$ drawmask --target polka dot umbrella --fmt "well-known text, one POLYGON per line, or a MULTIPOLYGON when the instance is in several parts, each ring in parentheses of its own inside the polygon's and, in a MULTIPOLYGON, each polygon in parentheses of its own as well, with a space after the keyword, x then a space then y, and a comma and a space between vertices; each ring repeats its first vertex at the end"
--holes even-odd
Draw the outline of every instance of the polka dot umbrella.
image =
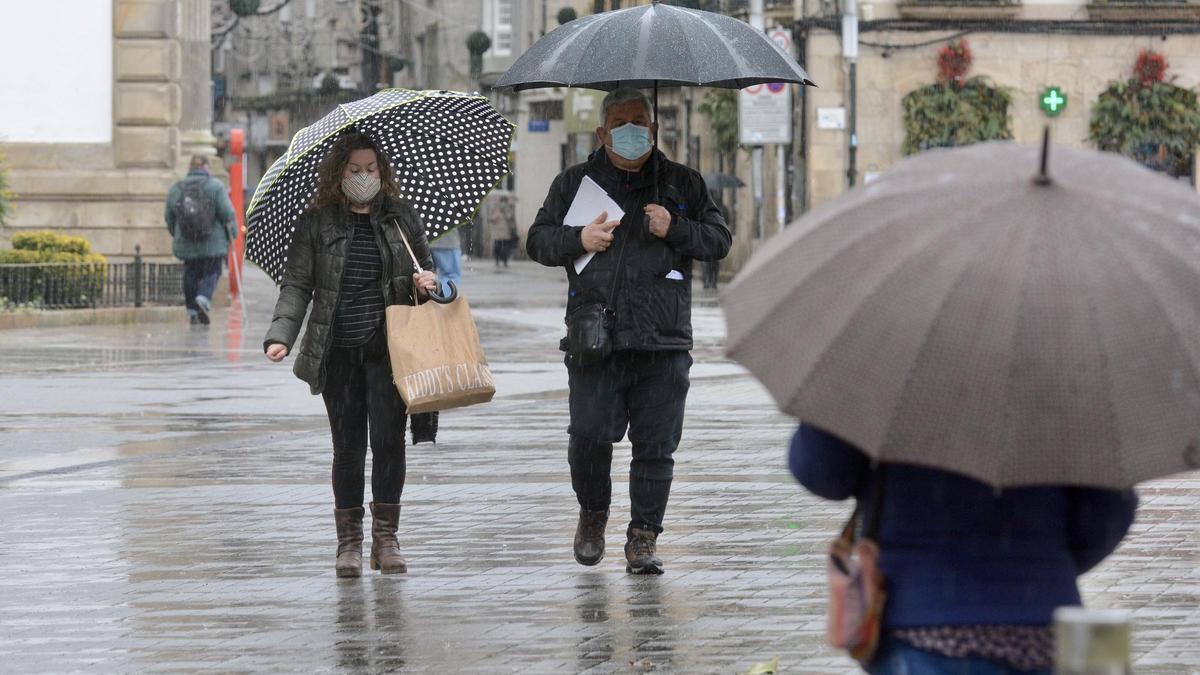
POLYGON ((471 220, 483 199, 509 171, 507 159, 515 126, 494 109, 486 97, 456 92, 388 89, 354 102, 340 105, 320 120, 295 134, 286 153, 270 167, 258 185, 247 212, 246 259, 258 265, 278 283, 282 279, 287 253, 298 216, 310 207, 318 182, 318 167, 333 144, 348 130, 360 131, 371 137, 388 156, 403 198, 420 214, 430 241, 471 220))

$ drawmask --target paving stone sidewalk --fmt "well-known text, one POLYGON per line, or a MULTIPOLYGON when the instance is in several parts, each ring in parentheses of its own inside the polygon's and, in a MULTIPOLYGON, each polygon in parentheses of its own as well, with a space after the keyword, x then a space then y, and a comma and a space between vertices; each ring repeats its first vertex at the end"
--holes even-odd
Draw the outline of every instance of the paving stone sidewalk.
MULTIPOLYGON (((185 325, 43 329, 0 333, 0 605, 0 670, 8 672, 300 672, 739 673, 778 656, 782 673, 851 673, 855 665, 822 645, 823 547, 850 507, 809 497, 789 478, 783 458, 795 422, 777 413, 763 389, 720 353, 724 324, 714 295, 698 290, 694 315, 698 344, 687 418, 661 551, 668 570, 663 577, 626 576, 621 549, 628 504, 620 467, 628 465, 629 444, 619 444, 614 462, 614 509, 605 561, 592 569, 574 564, 570 549, 575 511, 565 460, 566 378, 556 347, 565 285, 560 272, 521 262, 506 270, 472 260, 464 281, 498 380, 499 395, 492 404, 444 414, 438 444, 410 447, 400 538, 411 569, 407 575, 341 580, 334 578, 328 432, 322 405, 286 368, 265 362, 260 341, 274 296, 269 281, 249 275, 249 320, 224 311, 208 332, 185 325)), ((1147 485, 1135 530, 1118 552, 1082 581, 1090 605, 1134 610, 1136 673, 1200 673, 1200 476, 1190 475, 1147 485)))

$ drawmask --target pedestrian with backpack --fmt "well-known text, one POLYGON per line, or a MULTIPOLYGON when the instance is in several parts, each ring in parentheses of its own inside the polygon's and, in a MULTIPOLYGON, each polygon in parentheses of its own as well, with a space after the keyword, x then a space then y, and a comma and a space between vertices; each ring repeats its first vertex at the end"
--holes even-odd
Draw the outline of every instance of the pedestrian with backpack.
POLYGON ((184 289, 185 301, 191 324, 210 324, 211 303, 229 247, 237 235, 237 220, 231 201, 222 182, 210 175, 207 156, 196 155, 191 158, 187 175, 171 187, 166 201, 165 214, 166 225, 173 238, 173 254, 184 263, 184 289))

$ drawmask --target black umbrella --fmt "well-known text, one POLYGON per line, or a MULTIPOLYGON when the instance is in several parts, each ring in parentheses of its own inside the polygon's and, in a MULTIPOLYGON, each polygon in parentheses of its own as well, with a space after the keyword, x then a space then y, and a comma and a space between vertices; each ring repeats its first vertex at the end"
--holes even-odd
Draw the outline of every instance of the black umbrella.
POLYGON ((744 182, 734 175, 722 172, 704 173, 703 177, 706 187, 710 190, 717 191, 730 188, 739 188, 744 186, 744 182))
POLYGON ((351 129, 369 135, 388 156, 402 196, 419 213, 430 241, 471 220, 484 197, 509 172, 508 157, 514 126, 495 110, 485 97, 455 92, 388 89, 354 102, 340 105, 320 120, 296 133, 287 151, 263 176, 248 209, 246 256, 278 282, 282 280, 286 255, 297 217, 310 207, 317 184, 317 168, 334 142, 351 129))
POLYGON ((558 27, 526 50, 498 81, 496 87, 517 90, 564 86, 611 91, 619 86, 647 88, 662 86, 702 86, 739 89, 762 83, 786 82, 814 85, 804 70, 791 56, 769 39, 764 33, 739 20, 719 14, 657 3, 586 16, 558 27))
POLYGON ((525 51, 497 82, 495 87, 516 90, 565 86, 611 91, 618 87, 653 88, 654 117, 657 122, 658 86, 700 86, 739 89, 762 83, 792 83, 815 86, 798 62, 760 31, 739 20, 711 12, 660 4, 657 0, 651 4, 587 16, 558 27, 525 51))

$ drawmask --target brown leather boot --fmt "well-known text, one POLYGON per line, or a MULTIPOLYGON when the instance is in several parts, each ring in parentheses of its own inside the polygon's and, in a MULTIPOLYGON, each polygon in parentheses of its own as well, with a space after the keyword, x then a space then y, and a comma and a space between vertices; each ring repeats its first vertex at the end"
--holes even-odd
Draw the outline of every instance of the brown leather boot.
POLYGON ((663 575, 663 562, 656 554, 656 546, 657 532, 635 528, 631 528, 628 533, 625 551, 627 562, 627 573, 641 575, 663 575))
POLYGON ((344 509, 335 509, 335 521, 338 539, 338 544, 335 568, 337 577, 361 577, 363 532, 362 523, 364 515, 364 509, 359 507, 344 509))
POLYGON ((590 566, 595 565, 604 557, 605 549, 605 530, 609 514, 608 510, 600 511, 591 511, 580 508, 574 542, 574 557, 579 564, 590 566))
POLYGON ((372 525, 372 544, 370 558, 370 567, 374 570, 381 570, 382 574, 404 573, 408 570, 406 562, 400 551, 396 535, 400 510, 400 504, 386 504, 371 502, 370 506, 373 518, 372 525))

